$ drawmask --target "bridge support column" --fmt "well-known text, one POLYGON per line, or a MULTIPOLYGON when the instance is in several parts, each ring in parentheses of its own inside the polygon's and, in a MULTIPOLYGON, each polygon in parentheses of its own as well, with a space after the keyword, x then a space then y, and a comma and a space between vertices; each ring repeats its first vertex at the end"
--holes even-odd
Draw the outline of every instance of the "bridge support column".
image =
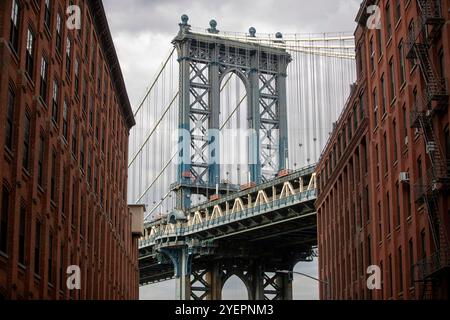
POLYGON ((251 273, 250 277, 251 281, 250 285, 251 287, 251 291, 249 294, 249 300, 265 300, 264 289, 264 273, 262 265, 259 263, 255 263, 255 264, 251 266, 251 273))
POLYGON ((222 272, 221 267, 219 263, 215 262, 216 263, 213 263, 209 271, 206 276, 208 284, 210 285, 210 289, 208 294, 206 298, 208 300, 222 300, 222 290, 223 286, 222 279, 222 272))
POLYGON ((278 295, 278 300, 292 300, 293 298, 293 289, 292 285, 293 279, 292 274, 278 274, 277 276, 276 283, 279 292, 278 295))
POLYGON ((177 282, 176 287, 176 300, 190 300, 190 296, 191 296, 190 292, 191 290, 190 286, 191 264, 191 257, 188 253, 186 248, 181 248, 179 252, 178 271, 178 275, 176 281, 177 282))
POLYGON ((161 249, 161 252, 168 256, 171 260, 174 266, 174 272, 176 283, 176 293, 175 300, 190 300, 191 294, 191 283, 190 278, 191 274, 192 256, 188 251, 187 247, 179 247, 173 248, 161 249))

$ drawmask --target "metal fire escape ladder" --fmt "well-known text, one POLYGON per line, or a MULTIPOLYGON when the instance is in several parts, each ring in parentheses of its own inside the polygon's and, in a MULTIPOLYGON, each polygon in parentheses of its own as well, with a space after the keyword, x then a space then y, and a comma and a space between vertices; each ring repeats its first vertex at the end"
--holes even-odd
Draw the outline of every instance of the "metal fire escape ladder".
POLYGON ((413 108, 411 126, 422 131, 427 153, 430 159, 431 167, 425 179, 415 184, 416 202, 423 202, 426 206, 431 231, 436 250, 435 253, 416 264, 418 281, 424 283, 423 292, 423 297, 429 296, 430 290, 429 286, 433 284, 435 274, 442 269, 450 266, 450 254, 447 233, 439 215, 439 193, 450 186, 449 164, 434 133, 433 122, 433 117, 436 112, 443 111, 448 105, 448 95, 445 80, 439 77, 429 56, 429 50, 432 44, 439 36, 442 26, 445 22, 441 13, 440 1, 417 0, 420 13, 417 22, 417 34, 413 27, 409 32, 408 39, 409 48, 407 58, 413 60, 417 60, 425 83, 426 91, 425 101, 422 106, 416 104, 413 108))
POLYGON ((428 39, 432 41, 438 38, 442 27, 445 23, 445 20, 442 14, 441 4, 439 0, 418 0, 417 2, 423 21, 424 25, 429 26, 430 28, 427 35, 428 39))

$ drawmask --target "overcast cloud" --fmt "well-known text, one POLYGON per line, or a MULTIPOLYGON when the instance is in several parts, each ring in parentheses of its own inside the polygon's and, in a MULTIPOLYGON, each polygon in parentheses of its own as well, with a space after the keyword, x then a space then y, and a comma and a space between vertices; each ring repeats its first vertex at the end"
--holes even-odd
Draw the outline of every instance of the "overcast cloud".
MULTIPOLYGON (((189 23, 194 27, 207 28, 211 19, 217 20, 219 30, 228 31, 247 32, 250 26, 254 26, 259 33, 274 33, 279 31, 285 33, 311 33, 353 31, 355 27, 354 19, 359 8, 360 0, 219 0, 126 0, 104 0, 104 5, 126 83, 131 103, 133 107, 140 102, 157 69, 171 48, 171 40, 177 33, 181 14, 187 14, 190 18, 189 23)), ((141 299, 173 299, 175 294, 174 289, 174 280, 141 288, 141 299)), ((306 278, 294 276, 294 299, 318 299, 318 287, 316 282, 306 278)), ((237 279, 230 279, 224 290, 224 298, 233 297, 245 299, 245 294, 237 279)), ((301 263, 296 266, 297 270, 317 277, 317 262, 312 263, 301 263)))

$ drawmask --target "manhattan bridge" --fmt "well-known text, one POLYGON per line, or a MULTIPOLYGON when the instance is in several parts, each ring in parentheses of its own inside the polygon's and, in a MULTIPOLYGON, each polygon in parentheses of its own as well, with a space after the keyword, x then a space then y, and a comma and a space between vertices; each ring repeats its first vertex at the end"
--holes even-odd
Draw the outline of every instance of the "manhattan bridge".
POLYGON ((250 300, 292 299, 292 270, 297 262, 313 260, 317 255, 316 215, 314 204, 316 197, 315 166, 350 92, 355 77, 354 38, 348 33, 304 34, 258 34, 253 27, 245 34, 220 31, 214 19, 207 30, 192 28, 188 16, 182 15, 178 33, 172 41, 172 48, 156 74, 141 102, 133 109, 137 124, 130 134, 128 203, 146 204, 144 235, 139 241, 139 266, 141 286, 175 278, 177 299, 221 299, 223 285, 232 276, 240 277, 247 289, 250 300))

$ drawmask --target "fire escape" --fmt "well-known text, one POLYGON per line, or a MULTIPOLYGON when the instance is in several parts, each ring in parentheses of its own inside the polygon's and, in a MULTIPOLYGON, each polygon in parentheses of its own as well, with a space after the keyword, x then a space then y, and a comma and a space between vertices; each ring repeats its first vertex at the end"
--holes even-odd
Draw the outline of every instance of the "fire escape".
POLYGON ((415 266, 415 280, 423 284, 423 298, 432 298, 433 286, 439 279, 440 274, 450 267, 450 254, 446 228, 442 223, 439 211, 439 196, 444 192, 448 192, 450 184, 449 163, 434 132, 433 118, 443 113, 448 107, 448 94, 445 80, 436 71, 430 57, 430 50, 435 42, 440 36, 445 20, 442 15, 440 1, 424 0, 417 0, 419 15, 415 24, 410 28, 408 36, 408 49, 407 58, 419 65, 425 86, 424 98, 422 103, 415 101, 411 115, 411 126, 419 130, 424 138, 427 153, 429 157, 431 166, 426 176, 418 181, 414 186, 417 203, 425 205, 428 213, 428 218, 434 243, 435 251, 432 255, 425 258, 415 266))

